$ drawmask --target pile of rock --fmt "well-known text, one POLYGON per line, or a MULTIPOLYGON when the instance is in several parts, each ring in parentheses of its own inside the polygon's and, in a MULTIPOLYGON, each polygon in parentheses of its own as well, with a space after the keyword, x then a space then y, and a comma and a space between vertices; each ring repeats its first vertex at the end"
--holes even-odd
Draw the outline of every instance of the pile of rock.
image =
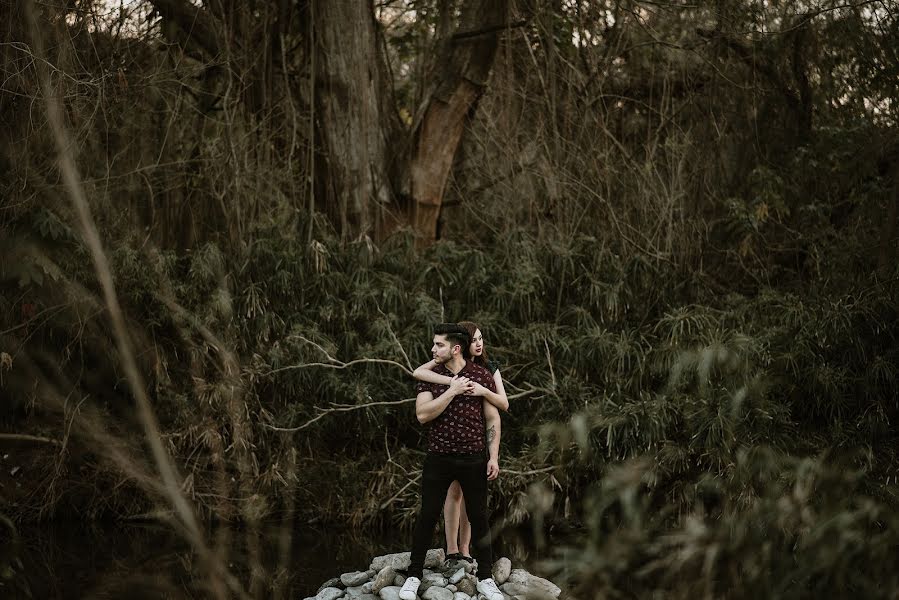
MULTIPOLYGON (((366 571, 348 572, 325 582, 316 595, 304 600, 399 600, 399 593, 406 577, 398 572, 408 568, 410 561, 410 552, 405 552, 375 557, 366 571)), ((471 574, 472 566, 464 561, 445 561, 444 550, 432 549, 427 553, 423 578, 417 594, 420 600, 485 600, 476 590, 477 578, 471 574)), ((492 576, 507 600, 556 600, 560 594, 561 589, 549 581, 531 574, 523 569, 512 569, 509 558, 501 558, 493 565, 492 576)))

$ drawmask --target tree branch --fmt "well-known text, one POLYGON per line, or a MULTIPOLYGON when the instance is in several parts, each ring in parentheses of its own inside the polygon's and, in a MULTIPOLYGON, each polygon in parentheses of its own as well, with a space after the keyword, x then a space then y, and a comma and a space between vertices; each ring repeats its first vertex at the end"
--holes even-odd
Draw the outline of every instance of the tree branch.
POLYGON ((324 354, 328 362, 305 363, 296 365, 290 365, 269 371, 268 375, 284 371, 313 367, 317 367, 337 369, 344 369, 357 364, 370 363, 396 365, 409 375, 412 376, 412 369, 396 361, 387 359, 369 358, 365 358, 355 359, 348 362, 344 362, 331 356, 322 346, 300 335, 295 337, 306 343, 314 346, 324 354))
POLYGON ((62 443, 55 439, 45 437, 26 434, 20 434, 0 433, 0 441, 26 441, 46 443, 58 446, 62 446, 62 443))
POLYGON ((396 405, 404 404, 414 402, 417 398, 411 398, 395 401, 382 401, 374 402, 358 405, 346 405, 331 403, 331 408, 326 409, 315 406, 315 409, 321 411, 321 413, 300 426, 289 428, 283 428, 263 423, 262 426, 274 431, 287 432, 295 432, 305 428, 329 414, 337 412, 348 412, 368 408, 373 406, 396 405))

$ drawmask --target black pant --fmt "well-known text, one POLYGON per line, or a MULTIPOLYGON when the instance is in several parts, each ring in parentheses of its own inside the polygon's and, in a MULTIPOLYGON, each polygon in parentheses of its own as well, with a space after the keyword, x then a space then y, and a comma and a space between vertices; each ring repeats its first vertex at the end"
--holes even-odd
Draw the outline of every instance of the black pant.
POLYGON ((472 530, 473 556, 477 561, 479 571, 489 577, 493 563, 491 542, 487 514, 487 458, 484 454, 464 455, 429 454, 425 458, 422 473, 421 506, 414 531, 410 566, 407 575, 421 578, 426 554, 432 540, 434 527, 438 520, 449 487, 453 481, 460 481, 467 512, 472 530))

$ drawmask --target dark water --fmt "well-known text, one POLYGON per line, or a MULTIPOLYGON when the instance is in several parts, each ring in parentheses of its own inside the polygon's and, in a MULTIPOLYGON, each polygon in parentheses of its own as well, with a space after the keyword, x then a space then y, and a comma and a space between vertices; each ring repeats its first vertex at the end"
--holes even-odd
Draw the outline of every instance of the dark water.
MULTIPOLYGON (((0 587, 0 597, 54 599, 113 598, 201 598, 209 596, 197 559, 186 543, 164 526, 104 524, 85 526, 65 522, 20 530, 21 548, 18 554, 25 569, 0 587)), ((411 536, 408 532, 365 532, 305 527, 290 531, 291 558, 284 573, 275 579, 280 564, 279 543, 283 530, 276 524, 259 529, 259 545, 265 590, 261 597, 270 597, 276 580, 285 598, 302 598, 314 595, 323 582, 344 572, 366 570, 373 556, 408 550, 411 536)), ((541 553, 537 552, 526 533, 506 531, 494 546, 495 555, 511 557, 514 567, 522 567, 538 574, 541 553)), ((229 568, 245 589, 249 588, 249 564, 245 531, 230 531, 229 568)), ((440 541, 435 533, 434 546, 440 541)))

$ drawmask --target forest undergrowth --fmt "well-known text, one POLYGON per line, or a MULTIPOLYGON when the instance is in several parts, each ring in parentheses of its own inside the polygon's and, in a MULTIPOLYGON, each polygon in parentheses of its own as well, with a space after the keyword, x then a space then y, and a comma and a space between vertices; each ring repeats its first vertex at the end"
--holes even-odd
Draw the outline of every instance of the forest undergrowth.
MULTIPOLYGON (((406 530, 415 518, 424 432, 414 419, 412 369, 429 359, 433 324, 464 319, 480 322, 490 354, 499 358, 512 408, 503 417, 500 476, 489 498, 496 528, 531 528, 536 545, 554 528, 573 528, 578 542, 553 550, 546 567, 578 598, 895 597, 899 577, 892 565, 899 542, 899 394, 899 269, 896 265, 897 143, 889 83, 852 63, 850 86, 832 64, 860 39, 882 51, 896 18, 872 25, 851 11, 825 10, 768 39, 725 38, 693 47, 658 44, 639 23, 619 14, 625 34, 604 28, 607 44, 552 50, 552 27, 580 32, 574 13, 535 12, 531 25, 507 34, 487 92, 460 146, 441 213, 439 241, 429 247, 404 226, 380 239, 348 234, 323 211, 312 180, 321 166, 312 100, 296 82, 313 57, 281 58, 284 77, 243 83, 256 64, 236 50, 228 64, 205 63, 176 49, 165 28, 129 37, 59 11, 49 38, 47 62, 19 30, 3 48, 4 63, 0 235, 0 514, 6 526, 57 519, 164 521, 189 539, 202 523, 223 523, 215 543, 227 549, 241 527, 249 558, 263 554, 262 522, 406 530), (577 68, 621 68, 600 91, 577 68), (102 253, 86 237, 82 206, 93 212, 102 253), (116 334, 110 289, 120 304, 127 335, 116 334), (33 107, 61 103, 58 125, 33 107), (814 27, 832 46, 800 43, 814 27), (749 65, 740 50, 744 42, 759 50, 749 65), (177 485, 164 480, 169 458, 177 485), (128 369, 130 350, 142 383, 128 369)), ((423 12, 413 21, 385 25, 393 59, 418 69, 434 14, 423 12)), ((680 42, 712 17, 693 6, 682 22, 664 18, 655 33, 680 42)), ((198 543, 197 552, 211 580, 234 592, 241 586, 198 543)), ((728 15, 735 32, 770 17, 734 2, 728 15)), ((414 99, 416 82, 396 78, 397 97, 414 99)), ((247 597, 264 597, 271 584, 254 575, 247 597)))
MULTIPOLYGON (((894 581, 888 558, 896 545, 896 440, 897 298, 895 282, 861 274, 834 280, 825 275, 720 294, 720 271, 691 269, 636 254, 625 258, 589 234, 546 242, 523 230, 475 246, 443 241, 426 252, 415 251, 411 236, 399 234, 377 247, 370 243, 302 242, 261 230, 253 244, 229 251, 211 243, 186 256, 142 250, 133 238, 109 245, 113 272, 168 450, 185 477, 183 491, 204 516, 257 521, 282 518, 292 508, 297 520, 367 527, 408 527, 414 516, 423 431, 413 421, 411 368, 427 360, 433 323, 468 318, 483 324, 486 342, 501 362, 512 404, 503 426, 502 475, 490 498, 499 526, 575 523, 586 528, 588 553, 576 553, 572 585, 611 590, 673 585, 688 571, 698 576, 682 593, 717 595, 737 580, 782 589, 850 589, 835 577, 861 571, 850 583, 894 581), (223 351, 236 357, 237 373, 222 367, 223 351), (242 398, 237 420, 231 403, 237 387, 242 398)), ((60 224, 47 234, 60 250, 49 258, 61 274, 41 287, 43 304, 25 334, 6 335, 21 348, 4 367, 5 389, 14 406, 5 419, 31 434, 56 440, 41 463, 26 466, 37 484, 9 505, 17 520, 148 516, 161 501, 134 427, 133 415, 83 246, 60 224), (41 383, 28 389, 14 387, 24 381, 41 383)), ((822 264, 846 255, 820 248, 822 264)))

